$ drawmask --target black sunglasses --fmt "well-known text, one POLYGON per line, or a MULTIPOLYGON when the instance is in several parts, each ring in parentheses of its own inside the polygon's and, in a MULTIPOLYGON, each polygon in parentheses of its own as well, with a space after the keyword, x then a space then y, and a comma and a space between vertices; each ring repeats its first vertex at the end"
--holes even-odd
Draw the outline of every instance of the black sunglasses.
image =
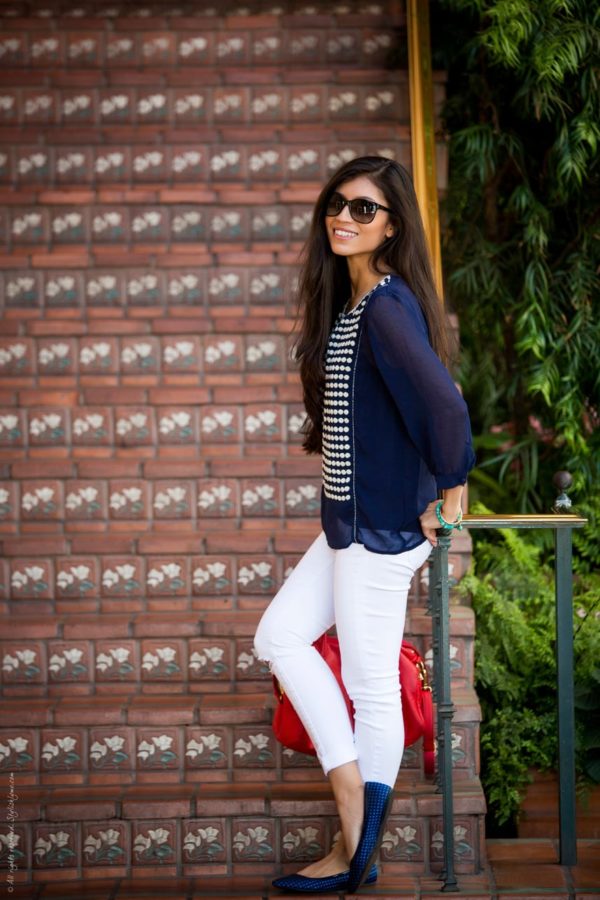
POLYGON ((352 219, 361 224, 367 224, 373 221, 378 210, 381 209, 388 212, 392 212, 392 210, 371 200, 364 198, 358 198, 350 200, 345 199, 342 195, 336 192, 332 194, 327 203, 325 214, 330 217, 338 215, 347 204, 352 219))

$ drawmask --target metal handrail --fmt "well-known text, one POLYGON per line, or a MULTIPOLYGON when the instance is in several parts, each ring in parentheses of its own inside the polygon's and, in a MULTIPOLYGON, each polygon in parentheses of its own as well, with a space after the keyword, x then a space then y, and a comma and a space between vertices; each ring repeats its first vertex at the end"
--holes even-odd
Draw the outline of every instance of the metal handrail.
MULTIPOLYGON (((570 866, 575 865, 577 857, 575 795, 575 733, 574 708, 572 529, 585 526, 586 518, 560 511, 571 507, 570 501, 564 492, 571 482, 569 473, 557 473, 553 482, 563 491, 555 503, 556 513, 534 515, 464 515, 463 524, 466 528, 552 529, 555 534, 555 592, 557 681, 559 741, 559 808, 560 864, 570 866)), ((434 696, 437 707, 437 778, 442 797, 442 810, 444 845, 443 892, 457 892, 459 888, 454 869, 454 840, 451 726, 454 712, 451 696, 450 654, 448 552, 450 545, 450 532, 441 529, 438 534, 438 544, 430 558, 429 601, 428 610, 432 616, 433 628, 434 696)))

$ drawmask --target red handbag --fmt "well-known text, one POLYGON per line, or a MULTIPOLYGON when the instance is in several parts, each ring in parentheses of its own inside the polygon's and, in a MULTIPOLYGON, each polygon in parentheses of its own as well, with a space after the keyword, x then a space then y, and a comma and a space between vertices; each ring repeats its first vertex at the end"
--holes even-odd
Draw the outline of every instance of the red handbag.
MULTIPOLYGON (((402 689, 401 695, 405 734, 405 746, 410 746, 423 736, 424 772, 429 775, 434 772, 433 712, 432 693, 423 659, 415 647, 407 641, 403 641, 399 661, 399 676, 402 689)), ((305 754, 316 755, 314 746, 291 702, 281 687, 277 679, 273 676, 274 693, 277 700, 272 726, 275 737, 284 746, 305 754)), ((354 722, 354 708, 341 679, 341 657, 338 638, 324 633, 313 645, 331 668, 342 691, 352 723, 354 722)))

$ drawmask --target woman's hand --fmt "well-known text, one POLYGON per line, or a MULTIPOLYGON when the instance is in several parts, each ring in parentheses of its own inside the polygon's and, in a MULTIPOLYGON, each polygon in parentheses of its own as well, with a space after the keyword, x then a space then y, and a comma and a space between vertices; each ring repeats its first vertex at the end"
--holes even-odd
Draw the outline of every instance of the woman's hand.
POLYGON ((438 501, 434 500, 426 508, 419 518, 422 530, 427 540, 431 543, 433 547, 437 547, 437 538, 436 531, 441 527, 435 511, 435 507, 438 501))

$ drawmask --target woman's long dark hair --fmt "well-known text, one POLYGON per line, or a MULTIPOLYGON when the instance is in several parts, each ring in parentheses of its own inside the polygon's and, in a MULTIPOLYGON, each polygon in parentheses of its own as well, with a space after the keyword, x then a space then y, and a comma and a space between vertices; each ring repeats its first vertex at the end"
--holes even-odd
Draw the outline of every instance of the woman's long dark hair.
POLYGON ((372 262, 375 271, 382 274, 392 273, 401 276, 418 299, 426 319, 432 348, 445 363, 447 359, 447 344, 442 307, 435 286, 423 226, 413 185, 408 172, 397 162, 377 156, 367 156, 352 160, 340 167, 321 191, 315 205, 310 232, 303 251, 298 287, 298 297, 302 318, 299 336, 295 344, 295 356, 299 363, 307 419, 303 427, 303 448, 309 453, 321 453, 322 437, 322 413, 325 377, 324 364, 328 339, 335 320, 351 295, 351 286, 346 258, 332 253, 325 225, 325 211, 328 199, 342 184, 360 176, 367 176, 385 196, 385 205, 394 211, 388 215, 394 227, 394 234, 382 242, 373 255, 372 262))

